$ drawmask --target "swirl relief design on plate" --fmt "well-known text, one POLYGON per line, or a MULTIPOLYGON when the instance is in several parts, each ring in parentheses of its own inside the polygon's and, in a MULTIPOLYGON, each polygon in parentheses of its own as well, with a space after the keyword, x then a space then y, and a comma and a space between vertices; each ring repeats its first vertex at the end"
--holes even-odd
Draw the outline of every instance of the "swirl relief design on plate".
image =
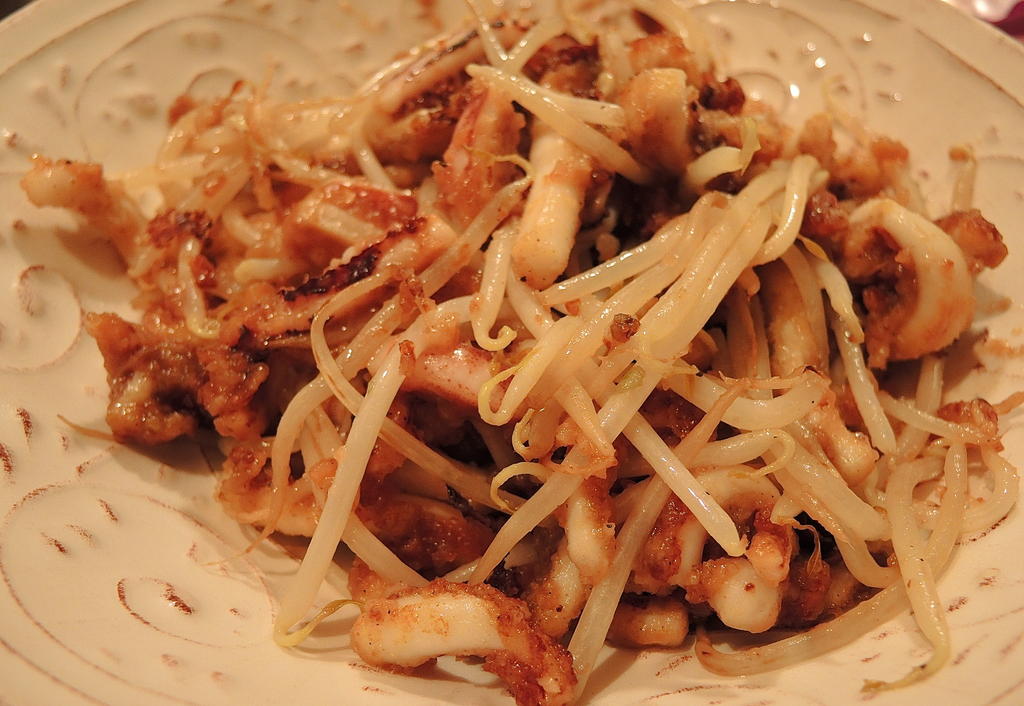
MULTIPOLYGON (((30 208, 16 184, 32 153, 101 160, 115 173, 145 164, 160 143, 168 107, 182 90, 209 96, 241 77, 258 82, 271 75, 272 90, 293 97, 349 88, 404 47, 464 13, 459 1, 182 0, 97 0, 86 9, 41 0, 35 15, 0 33, 35 32, 34 48, 0 75, 2 95, 17 97, 0 106, 0 380, 0 574, 0 667, 7 701, 14 703, 213 703, 314 701, 356 697, 358 703, 510 703, 491 677, 447 659, 417 679, 388 675, 360 664, 345 650, 351 617, 332 618, 302 650, 282 652, 268 639, 275 603, 294 565, 295 546, 260 545, 251 556, 237 557, 251 537, 224 516, 212 499, 215 479, 195 450, 177 448, 146 456, 79 436, 55 416, 101 429, 106 391, 101 360, 91 341, 78 334, 82 311, 111 310, 128 315, 132 289, 121 277, 117 256, 65 214, 30 208)), ((973 25, 963 30, 975 43, 970 63, 950 54, 919 26, 930 15, 955 21, 944 6, 900 20, 879 0, 783 0, 762 3, 713 1, 697 6, 746 87, 794 122, 823 107, 822 86, 836 79, 836 98, 855 118, 909 143, 928 202, 937 215, 948 201, 952 173, 945 153, 952 144, 973 143, 980 157, 978 203, 1011 239, 1021 243, 1021 197, 1006 185, 1020 181, 1024 152, 1020 85, 1014 97, 979 76, 974 66, 991 69, 986 33, 973 25)), ((726 704, 809 704, 858 700, 862 678, 895 678, 926 653, 905 616, 842 651, 786 672, 739 680, 716 680, 686 654, 606 651, 591 682, 596 704, 660 703, 690 697, 726 704)), ((877 696, 879 704, 907 704, 932 699, 1008 705, 1019 695, 1020 682, 1006 677, 1024 654, 1024 607, 1021 568, 1003 565, 1022 529, 1018 513, 963 551, 942 586, 957 647, 952 667, 919 688, 877 696)), ((1015 347, 1024 333, 1024 309, 1014 303, 983 321, 1015 347)), ((986 285, 993 292, 1018 292, 1024 254, 1019 248, 986 285)), ((963 384, 998 397, 1006 378, 981 373, 963 384)), ((339 570, 319 597, 320 602, 346 590, 339 570)), ((1014 461, 1022 462, 1020 429, 1008 437, 1014 461)))
POLYGON ((12 372, 36 370, 53 364, 68 352, 78 338, 81 331, 81 310, 75 289, 64 276, 42 264, 36 264, 21 270, 6 291, 7 297, 0 296, 0 360, 0 369, 12 372))
POLYGON ((180 667, 188 660, 197 674, 200 670, 233 671, 223 663, 223 650, 245 648, 266 639, 273 618, 271 601, 255 567, 244 558, 229 560, 238 551, 199 521, 149 496, 131 494, 112 487, 81 482, 35 490, 14 507, 3 526, 4 543, 0 549, 0 568, 8 591, 33 622, 63 647, 91 665, 115 675, 133 675, 136 684, 166 695, 181 695, 179 687, 158 677, 169 673, 147 668, 154 654, 188 653, 177 658, 180 667))

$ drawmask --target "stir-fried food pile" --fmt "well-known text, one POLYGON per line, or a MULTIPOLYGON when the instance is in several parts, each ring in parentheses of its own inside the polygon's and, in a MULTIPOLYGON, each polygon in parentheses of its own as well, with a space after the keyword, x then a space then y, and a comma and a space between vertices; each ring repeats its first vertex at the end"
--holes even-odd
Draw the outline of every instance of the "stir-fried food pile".
POLYGON ((138 288, 138 324, 111 314, 89 314, 88 327, 104 355, 111 391, 107 422, 120 441, 154 445, 212 427, 226 455, 216 493, 228 514, 263 530, 312 537, 280 614, 276 637, 290 645, 312 630, 290 631, 305 618, 340 541, 355 554, 349 586, 362 611, 351 636, 354 649, 370 664, 410 669, 442 655, 480 655, 522 704, 567 704, 579 697, 603 645, 679 647, 695 629, 698 658, 716 673, 737 674, 773 669, 848 642, 909 605, 935 650, 903 683, 928 675, 947 659, 950 644, 935 584, 961 534, 992 526, 1016 500, 1017 473, 1000 455, 999 417, 1015 403, 943 399, 943 352, 972 324, 974 278, 1007 254, 998 230, 970 205, 970 154, 951 211, 936 219, 924 211, 902 144, 870 133, 837 111, 789 128, 716 69, 700 29, 675 4, 638 0, 629 6, 609 2, 601 17, 479 18, 476 27, 440 39, 388 67, 354 95, 291 103, 275 101, 264 86, 240 83, 219 101, 177 100, 155 164, 112 179, 97 165, 39 158, 22 183, 33 203, 75 210, 117 248, 138 288), (720 652, 708 636, 726 628, 751 633, 792 627, 795 636, 748 650, 720 652), (967 492, 969 474, 985 479, 987 490, 967 492))

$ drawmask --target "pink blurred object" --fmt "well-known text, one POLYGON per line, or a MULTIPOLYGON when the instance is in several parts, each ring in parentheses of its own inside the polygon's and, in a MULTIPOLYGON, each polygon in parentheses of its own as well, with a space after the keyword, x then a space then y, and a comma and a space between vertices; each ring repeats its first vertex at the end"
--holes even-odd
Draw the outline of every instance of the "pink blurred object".
POLYGON ((994 23, 999 27, 1008 33, 1024 40, 1024 3, 1017 3, 1005 18, 994 23))
POLYGON ((1018 38, 1024 39, 1024 3, 1019 0, 944 0, 947 2, 965 11, 991 23, 1006 32, 1018 38))

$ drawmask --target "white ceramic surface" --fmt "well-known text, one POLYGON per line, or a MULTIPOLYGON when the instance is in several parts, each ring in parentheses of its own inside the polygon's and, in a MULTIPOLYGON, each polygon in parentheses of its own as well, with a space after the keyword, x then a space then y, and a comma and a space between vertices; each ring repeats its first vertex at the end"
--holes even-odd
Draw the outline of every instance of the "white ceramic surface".
MULTIPOLYGON (((106 393, 100 355, 79 327, 83 309, 128 312, 131 288, 119 273, 116 257, 61 213, 30 209, 16 186, 32 152, 101 161, 114 171, 145 163, 154 152, 170 100, 195 82, 196 90, 212 91, 240 76, 257 80, 275 63, 274 89, 294 96, 347 88, 399 48, 461 14, 458 3, 423 0, 221 0, 98 0, 75 3, 41 0, 0 27, 0 702, 15 704, 100 703, 511 704, 496 680, 474 667, 445 660, 418 677, 397 677, 363 666, 346 647, 345 620, 334 621, 300 650, 281 652, 269 639, 276 592, 295 563, 286 549, 266 543, 244 559, 237 555, 252 534, 227 519, 212 500, 213 475, 200 454, 186 443, 144 454, 78 435, 57 419, 58 413, 87 426, 101 427, 106 393)), ((979 155, 978 205, 1001 228, 1012 250, 1007 263, 982 279, 977 327, 993 330, 989 342, 972 339, 985 367, 963 371, 953 394, 974 390, 997 399, 1022 384, 1024 230, 1024 50, 937 0, 780 0, 769 3, 710 1, 694 11, 715 28, 728 68, 791 121, 822 108, 821 83, 829 75, 841 79, 843 103, 871 127, 907 143, 933 215, 940 215, 950 197, 949 146, 970 143, 979 155)), ((953 663, 925 684, 869 698, 858 692, 864 678, 895 679, 928 651, 907 615, 837 652, 789 670, 746 679, 719 679, 704 672, 689 653, 607 651, 591 681, 592 704, 696 701, 719 704, 950 703, 988 705, 1024 703, 1024 563, 1018 559, 1024 519, 1018 510, 995 530, 965 542, 941 585, 955 644, 953 663)), ((1009 457, 1024 464, 1020 414, 1009 417, 1009 457)), ((344 591, 344 574, 336 570, 320 598, 344 591)))

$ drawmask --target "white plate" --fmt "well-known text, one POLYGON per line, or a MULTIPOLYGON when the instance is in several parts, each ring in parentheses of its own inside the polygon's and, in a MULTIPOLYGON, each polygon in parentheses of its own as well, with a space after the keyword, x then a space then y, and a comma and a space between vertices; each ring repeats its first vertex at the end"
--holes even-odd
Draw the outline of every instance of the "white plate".
MULTIPOLYGON (((203 91, 228 85, 237 75, 259 81, 271 61, 281 62, 273 81, 280 91, 297 94, 344 89, 403 45, 432 33, 431 1, 194 0, 103 0, 75 3, 42 0, 0 26, 0 494, 0 686, 3 701, 15 704, 94 703, 512 703, 498 683, 479 669, 444 660, 420 677, 397 677, 359 665, 339 627, 309 641, 307 649, 283 652, 269 640, 276 593, 295 561, 269 543, 247 558, 236 557, 250 535, 226 518, 211 498, 214 476, 198 454, 186 444, 144 454, 77 435, 56 419, 59 413, 88 426, 101 426, 106 393, 100 355, 80 330, 81 310, 129 311, 130 291, 110 250, 76 234, 64 214, 28 208, 16 185, 31 153, 99 160, 115 171, 145 162, 154 153, 169 101, 197 78, 203 91)), ((698 15, 718 27, 728 68, 793 120, 820 108, 823 77, 839 75, 850 89, 843 100, 873 128, 907 143, 933 215, 940 215, 950 196, 949 146, 969 142, 980 157, 977 204, 1003 230, 1012 254, 999 271, 983 277, 978 322, 1013 347, 1021 345, 1024 308, 1013 300, 1024 291, 1020 275, 1024 261, 1024 53, 1015 43, 937 1, 781 0, 765 4, 714 2, 697 7, 698 15)), ((877 704, 1010 704, 1024 701, 1024 567, 1018 557, 1024 522, 1018 510, 996 530, 964 544, 941 588, 950 610, 955 659, 942 673, 921 685, 873 697, 877 704)), ((893 679, 924 659, 928 648, 906 615, 847 648, 796 668, 747 679, 720 679, 704 673, 689 654, 607 652, 591 681, 594 704, 671 701, 679 694, 718 704, 828 704, 860 702, 863 678, 893 679)), ((1021 366, 1009 348, 991 343, 981 349, 986 365, 957 384, 998 398, 1021 384, 1021 366)), ((1011 460, 1024 463, 1024 440, 1015 414, 1007 438, 1011 460)), ((320 598, 344 589, 344 576, 337 570, 320 598)), ((443 21, 460 13, 459 4, 441 2, 443 21)))

